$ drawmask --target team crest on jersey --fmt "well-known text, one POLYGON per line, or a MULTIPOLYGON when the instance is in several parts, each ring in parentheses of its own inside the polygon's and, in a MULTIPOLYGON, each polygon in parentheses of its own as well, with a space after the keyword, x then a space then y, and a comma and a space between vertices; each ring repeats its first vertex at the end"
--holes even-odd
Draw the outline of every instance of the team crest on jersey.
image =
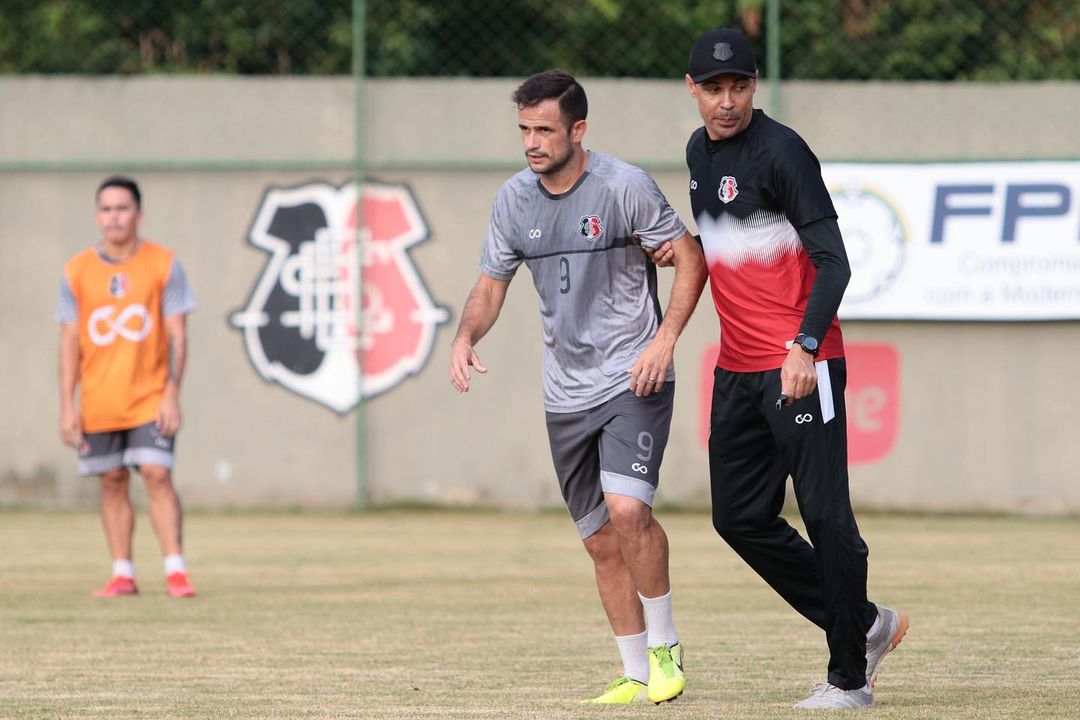
POLYGON ((725 204, 729 203, 735 199, 739 192, 736 179, 732 176, 723 176, 720 185, 718 192, 719 198, 725 204))
POLYGON ((130 289, 130 281, 126 274, 121 272, 111 276, 109 283, 109 294, 114 297, 120 299, 126 296, 130 289))
POLYGON ((387 391, 422 369, 431 353, 437 328, 449 319, 448 310, 435 304, 408 251, 410 247, 429 238, 429 230, 412 193, 406 186, 366 182, 362 201, 364 224, 357 242, 357 186, 353 182, 339 188, 319 181, 297 187, 267 189, 249 232, 248 242, 271 254, 244 308, 231 314, 229 324, 242 332, 248 356, 261 377, 344 415, 361 401, 387 391))
POLYGON ((585 239, 590 240, 595 239, 601 235, 605 228, 599 216, 593 215, 581 216, 579 227, 579 234, 585 239))

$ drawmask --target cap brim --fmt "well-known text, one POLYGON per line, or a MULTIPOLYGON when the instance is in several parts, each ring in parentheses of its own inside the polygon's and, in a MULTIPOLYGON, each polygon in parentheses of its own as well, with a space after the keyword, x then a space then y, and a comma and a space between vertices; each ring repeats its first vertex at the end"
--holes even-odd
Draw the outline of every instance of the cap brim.
POLYGON ((756 78, 758 73, 754 72, 752 73, 744 70, 736 69, 719 69, 705 72, 695 76, 691 75, 691 79, 696 83, 700 83, 704 81, 720 75, 736 75, 745 77, 756 78))

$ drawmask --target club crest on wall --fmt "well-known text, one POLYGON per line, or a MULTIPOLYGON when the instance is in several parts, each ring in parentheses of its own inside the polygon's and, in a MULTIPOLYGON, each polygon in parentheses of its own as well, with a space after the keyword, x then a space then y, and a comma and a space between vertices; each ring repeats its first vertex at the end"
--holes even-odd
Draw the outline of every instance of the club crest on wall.
POLYGON ((248 234, 250 244, 270 254, 244 308, 230 314, 229 324, 242 333, 247 353, 259 376, 344 415, 361 401, 387 391, 422 370, 431 353, 437 328, 449 319, 448 309, 436 305, 408 250, 429 237, 430 231, 408 186, 366 182, 363 194, 363 228, 357 245, 357 188, 354 182, 340 187, 314 181, 298 187, 267 189, 248 234))

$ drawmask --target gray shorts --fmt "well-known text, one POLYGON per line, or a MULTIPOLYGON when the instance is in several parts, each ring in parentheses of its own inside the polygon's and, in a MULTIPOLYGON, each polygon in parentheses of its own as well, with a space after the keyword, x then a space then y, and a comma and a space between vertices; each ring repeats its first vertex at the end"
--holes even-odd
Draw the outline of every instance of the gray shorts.
POLYGON ((668 382, 661 392, 645 397, 639 397, 629 390, 596 407, 573 413, 546 413, 547 428, 555 469, 566 505, 583 540, 596 532, 609 520, 604 492, 632 497, 651 507, 658 484, 660 467, 668 439, 674 399, 674 383, 668 382))
POLYGON ((78 454, 78 473, 84 476, 94 476, 123 467, 137 467, 147 464, 172 468, 176 436, 168 438, 161 435, 152 422, 131 429, 84 434, 84 444, 78 454))

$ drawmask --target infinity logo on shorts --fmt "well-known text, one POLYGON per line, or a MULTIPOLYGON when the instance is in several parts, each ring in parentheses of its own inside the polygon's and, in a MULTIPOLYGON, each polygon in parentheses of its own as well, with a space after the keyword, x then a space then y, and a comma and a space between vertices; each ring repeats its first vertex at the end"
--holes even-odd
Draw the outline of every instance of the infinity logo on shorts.
POLYGON ((795 420, 796 424, 800 424, 808 423, 813 421, 813 415, 809 413, 799 414, 795 416, 795 420))
POLYGON ((631 469, 642 474, 648 474, 648 468, 646 465, 639 463, 635 463, 631 465, 631 469))
POLYGON ((128 306, 115 317, 116 310, 115 306, 108 305, 98 308, 91 313, 87 325, 87 330, 91 340, 98 346, 107 346, 113 343, 118 336, 133 342, 139 342, 145 339, 149 334, 153 325, 152 319, 146 307, 140 304, 133 304, 128 306), (135 317, 140 321, 137 328, 128 327, 129 322, 135 317))

